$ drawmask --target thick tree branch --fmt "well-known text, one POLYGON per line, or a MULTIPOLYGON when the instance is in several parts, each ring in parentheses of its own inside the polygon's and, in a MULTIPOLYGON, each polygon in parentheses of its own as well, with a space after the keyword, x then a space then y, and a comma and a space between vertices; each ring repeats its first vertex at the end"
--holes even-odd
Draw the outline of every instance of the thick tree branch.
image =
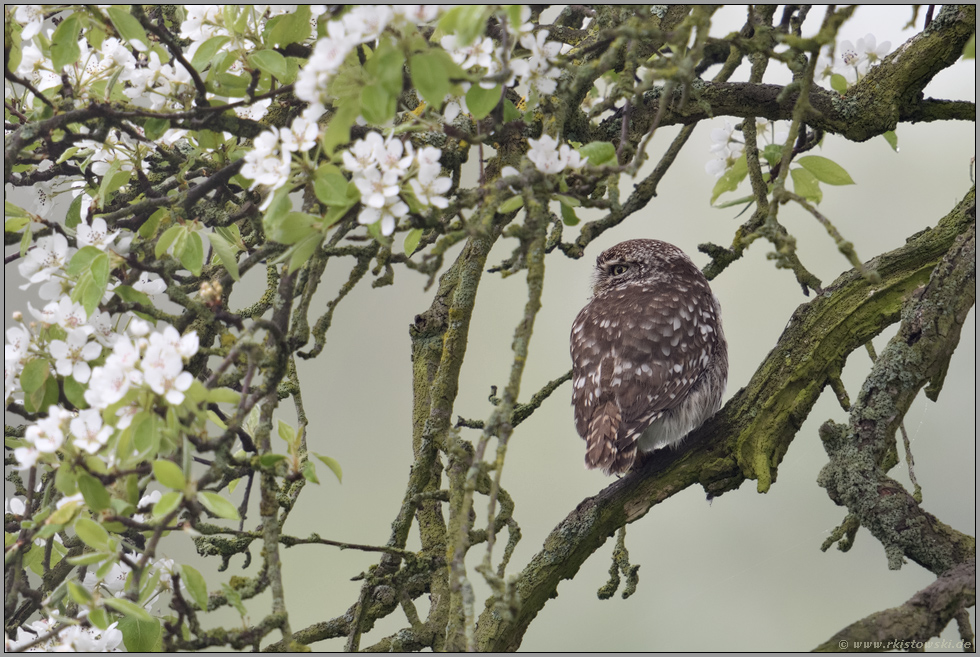
MULTIPOLYGON (((925 640, 938 636, 960 610, 975 606, 976 600, 976 560, 970 560, 946 572, 932 584, 916 594, 902 605, 875 613, 845 628, 816 648, 815 652, 858 652, 896 650, 916 651, 925 640)), ((971 652, 976 647, 962 646, 965 652, 971 652)))
MULTIPOLYGON (((895 449, 895 437, 898 427, 920 389, 925 386, 928 398, 936 399, 960 336, 961 327, 974 303, 976 294, 976 239, 974 222, 957 240, 933 272, 929 282, 911 297, 903 310, 901 328, 877 360, 863 387, 851 413, 849 426, 828 421, 821 428, 821 436, 830 459, 817 481, 837 504, 844 506, 884 545, 891 569, 900 568, 906 556, 938 575, 975 556, 975 539, 949 527, 924 510, 900 484, 886 475, 883 465, 886 455, 895 449)), ((967 210, 975 216, 975 206, 967 210)))
POLYGON ((828 290, 832 292, 798 307, 786 329, 747 387, 737 393, 716 416, 692 434, 682 450, 655 452, 646 464, 582 503, 551 532, 542 549, 519 575, 517 587, 521 600, 520 611, 508 622, 490 609, 481 614, 477 634, 479 650, 513 650, 519 647, 526 629, 563 580, 573 578, 586 559, 620 527, 644 516, 652 506, 698 482, 713 496, 736 488, 747 478, 758 478, 759 491, 766 491, 776 475, 776 468, 824 387, 849 355, 897 319, 905 297, 928 280, 929 274, 959 236, 975 226, 975 189, 971 191, 935 228, 922 232, 901 248, 873 259, 864 266, 879 271, 881 283, 871 283, 855 269, 843 274, 828 290))
MULTIPOLYGON (((809 90, 811 108, 805 119, 808 125, 859 143, 894 129, 899 123, 950 119, 975 120, 975 103, 923 99, 923 90, 936 74, 952 65, 961 57, 964 46, 976 29, 976 5, 945 5, 930 26, 898 48, 843 95, 814 85, 809 90)), ((772 120, 791 120, 800 90, 771 84, 704 82, 693 89, 694 102, 680 104, 680 92, 673 94, 659 125, 689 124, 716 116, 763 117, 772 120)), ((634 108, 635 130, 644 130, 656 117, 662 100, 660 88, 647 93, 647 104, 634 108)), ((619 131, 618 117, 607 120, 602 128, 604 139, 613 140, 619 131)))

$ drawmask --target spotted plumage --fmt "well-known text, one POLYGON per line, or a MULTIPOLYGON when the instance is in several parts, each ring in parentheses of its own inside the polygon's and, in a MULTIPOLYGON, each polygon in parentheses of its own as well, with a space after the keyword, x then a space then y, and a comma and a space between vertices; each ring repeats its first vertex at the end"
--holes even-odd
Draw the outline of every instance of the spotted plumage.
POLYGON ((587 441, 586 465, 609 473, 624 473, 632 467, 637 454, 676 444, 719 409, 727 381, 727 346, 721 326, 720 307, 703 274, 679 248, 658 240, 639 239, 623 242, 603 252, 597 259, 593 296, 574 321, 571 334, 571 352, 573 363, 573 402, 577 432, 587 441))

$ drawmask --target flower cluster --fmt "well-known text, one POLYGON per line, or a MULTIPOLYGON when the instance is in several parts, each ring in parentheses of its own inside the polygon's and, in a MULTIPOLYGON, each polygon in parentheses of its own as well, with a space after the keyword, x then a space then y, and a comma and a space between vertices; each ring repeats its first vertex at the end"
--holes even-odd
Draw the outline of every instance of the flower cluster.
POLYGON ((858 39, 856 43, 846 40, 841 41, 838 45, 839 56, 836 60, 832 57, 830 45, 821 52, 817 67, 817 77, 823 79, 831 78, 832 86, 839 91, 844 90, 833 84, 834 75, 838 75, 842 77, 846 86, 851 86, 864 77, 872 66, 879 63, 891 50, 891 44, 888 40, 877 44, 876 36, 869 33, 864 37, 858 39))
MULTIPOLYGON (((506 69, 508 74, 502 85, 510 87, 525 82, 536 94, 547 95, 554 93, 561 70, 554 65, 553 60, 560 52, 562 46, 560 42, 548 41, 549 30, 542 30, 532 34, 532 24, 528 22, 531 8, 524 6, 521 11, 521 20, 515 25, 507 24, 512 48, 508 51, 497 47, 489 37, 484 37, 464 46, 455 34, 444 35, 439 43, 450 55, 455 63, 468 72, 481 68, 484 79, 479 83, 482 87, 490 89, 496 85, 498 76, 506 69), (513 44, 518 44, 529 52, 528 57, 519 59, 514 57, 513 44)), ((449 96, 444 118, 451 123, 461 111, 467 111, 464 98, 449 96)), ((469 83, 465 83, 461 86, 465 92, 469 87, 469 83)))
POLYGON ((252 189, 260 185, 268 187, 267 203, 272 197, 271 192, 285 185, 290 175, 293 154, 302 154, 314 147, 319 133, 319 127, 316 120, 322 112, 322 108, 309 107, 299 116, 295 118, 289 128, 278 129, 274 127, 262 133, 254 140, 253 149, 246 153, 241 172, 243 176, 253 180, 252 189))
MULTIPOLYGON (((733 166, 743 155, 745 144, 737 134, 736 129, 729 120, 724 119, 724 127, 713 129, 710 134, 712 142, 709 151, 715 155, 705 166, 705 171, 718 179, 733 166)), ((770 145, 778 145, 785 141, 789 131, 779 128, 777 123, 760 118, 756 123, 757 134, 760 140, 760 148, 770 145)))
POLYGON ((38 638, 48 636, 56 627, 60 619, 56 616, 35 621, 29 625, 30 632, 23 627, 17 627, 16 638, 12 639, 5 634, 4 647, 6 652, 16 652, 30 644, 34 644, 28 651, 47 652, 116 652, 124 648, 122 632, 117 629, 118 622, 114 622, 104 630, 73 624, 69 625, 45 641, 35 644, 38 638))
POLYGON ((355 47, 361 44, 375 41, 395 16, 394 10, 388 6, 370 6, 362 5, 354 8, 338 19, 328 22, 326 27, 327 35, 316 42, 308 62, 298 74, 294 89, 297 97, 315 106, 323 107, 329 99, 328 83, 355 47))
MULTIPOLYGON (((127 334, 114 332, 111 350, 105 355, 105 348, 95 339, 95 330, 78 304, 70 304, 69 313, 55 316, 57 331, 42 322, 40 331, 35 324, 8 328, 5 349, 5 405, 19 393, 19 377, 27 363, 39 360, 53 362, 56 374, 87 385, 83 395, 89 407, 72 413, 57 405, 50 405, 46 415, 27 428, 23 444, 13 452, 20 469, 34 467, 39 460, 56 464, 58 452, 69 447, 90 454, 100 453, 115 431, 128 427, 134 412, 141 409, 139 396, 133 399, 133 404, 116 410, 113 424, 104 423, 103 412, 122 401, 130 390, 144 388, 173 406, 180 405, 194 378, 184 368, 184 362, 198 352, 198 340, 195 332, 182 336, 171 326, 152 331, 147 323, 138 319, 131 319, 127 334), (104 363, 91 368, 90 363, 104 358, 104 363), (64 335, 65 339, 51 339, 50 335, 64 335)), ((71 303, 65 297, 61 303, 51 302, 57 306, 71 303)))
POLYGON ((410 206, 402 199, 406 184, 420 205, 428 207, 448 208, 448 200, 443 196, 452 186, 451 178, 441 176, 441 150, 428 145, 416 151, 409 141, 403 142, 392 137, 386 141, 377 132, 370 132, 362 139, 356 141, 342 155, 344 167, 351 172, 353 181, 360 192, 362 207, 357 220, 362 224, 373 224, 380 221, 380 228, 383 235, 390 235, 394 232, 398 219, 408 213, 410 206))
POLYGON ((559 144, 555 139, 547 135, 543 135, 540 139, 528 139, 530 147, 527 154, 528 158, 541 173, 552 174, 560 173, 566 169, 578 169, 585 163, 578 151, 574 150, 567 144, 559 144))

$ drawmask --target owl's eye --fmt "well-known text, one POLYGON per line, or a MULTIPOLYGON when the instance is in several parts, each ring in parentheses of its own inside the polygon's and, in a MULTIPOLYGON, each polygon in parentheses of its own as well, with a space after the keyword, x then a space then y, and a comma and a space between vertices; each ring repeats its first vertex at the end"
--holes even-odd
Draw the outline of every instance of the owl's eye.
POLYGON ((610 275, 615 276, 619 276, 623 274, 628 271, 629 265, 622 263, 618 263, 610 266, 608 270, 610 275))

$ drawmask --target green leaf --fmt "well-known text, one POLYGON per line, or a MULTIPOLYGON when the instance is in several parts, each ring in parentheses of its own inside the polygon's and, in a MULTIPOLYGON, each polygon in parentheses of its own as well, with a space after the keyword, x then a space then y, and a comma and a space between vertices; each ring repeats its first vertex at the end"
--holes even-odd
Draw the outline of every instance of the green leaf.
POLYGON ((127 285, 119 285, 113 289, 113 293, 124 301, 131 303, 137 303, 147 307, 151 307, 152 303, 148 295, 127 285))
POLYGON ((402 52, 394 46, 392 41, 382 40, 374 54, 367 62, 365 68, 371 79, 382 87, 390 96, 397 98, 402 92, 404 83, 403 74, 405 58, 402 52))
POLYGON ((62 386, 67 400, 77 409, 84 409, 89 408, 84 396, 87 387, 77 382, 73 376, 68 376, 63 381, 62 386))
POLYGON ((188 231, 187 238, 183 245, 183 247, 177 255, 182 265, 195 276, 199 276, 201 272, 204 262, 203 242, 198 232, 194 231, 188 231))
POLYGON ((314 190, 318 199, 327 206, 345 206, 349 207, 352 203, 348 196, 348 180, 335 165, 324 164, 316 170, 314 182, 314 190))
POLYGON ((569 226, 573 226, 578 224, 579 220, 575 213, 574 208, 563 203, 560 206, 563 223, 569 226))
POLYGON ((315 228, 319 218, 302 212, 288 212, 281 220, 275 228, 268 235, 271 239, 282 244, 292 245, 300 241, 316 232, 315 228))
POLYGON ((100 257, 105 255, 102 251, 93 246, 85 246, 77 251, 71 259, 66 270, 69 275, 73 277, 77 276, 83 272, 92 268, 94 261, 100 257))
POLYGON ((275 18, 269 21, 270 27, 267 38, 267 45, 274 47, 283 47, 292 43, 298 43, 307 39, 310 35, 311 30, 310 21, 311 13, 308 5, 298 5, 294 13, 275 18))
POLYGON ((79 34, 81 27, 79 14, 72 14, 66 18, 58 25, 51 37, 51 60, 53 70, 59 71, 76 62, 81 54, 78 44, 79 34))
POLYGON ((440 49, 434 49, 429 51, 414 55, 409 59, 409 63, 412 82, 426 102, 438 110, 451 88, 450 75, 450 65, 454 64, 449 53, 440 49))
POLYGON ((259 462, 262 468, 267 469, 273 468, 278 463, 287 459, 287 455, 267 453, 260 456, 259 458, 259 462))
POLYGON ((503 121, 506 123, 523 119, 522 115, 511 100, 505 98, 504 102, 503 121))
POLYGON ((75 473, 71 468, 65 467, 60 467, 56 470, 55 477, 55 488, 60 492, 67 497, 78 493, 77 477, 75 473))
POLYGON ((30 225, 29 223, 25 228, 19 244, 19 251, 21 258, 25 257, 32 243, 32 233, 30 225))
POLYGON ((210 389, 207 397, 209 401, 216 403, 227 403, 237 405, 241 399, 241 393, 226 387, 210 389))
POLYGON ((975 32, 964 46, 963 55, 962 55, 964 59, 975 59, 975 52, 976 36, 975 32))
POLYGON ((497 209, 496 212, 500 214, 507 214, 521 208, 524 204, 523 196, 517 195, 507 199, 500 204, 497 209))
POLYGON ((348 98, 346 103, 342 101, 328 124, 322 140, 324 152, 330 154, 340 145, 348 143, 350 139, 350 130, 361 111, 360 98, 348 98))
POLYGON ((897 135, 894 131, 888 131, 884 133, 883 132, 883 136, 888 143, 895 152, 899 151, 897 135))
POLYGON ((486 27, 486 21, 488 9, 487 5, 461 5, 447 11, 440 20, 438 25, 441 30, 447 33, 455 33, 457 37, 459 46, 469 46, 477 36, 482 35, 486 27))
POLYGON ((67 584, 69 595, 76 604, 83 605, 90 605, 93 601, 92 593, 75 581, 69 580, 67 584))
POLYGON ((713 190, 710 202, 713 206, 715 201, 723 193, 736 190, 739 184, 747 175, 747 165, 744 152, 729 170, 727 170, 717 181, 713 190))
POLYGON ((829 159, 821 156, 811 156, 798 157, 797 163, 815 176, 819 181, 833 185, 844 185, 855 184, 847 172, 841 166, 829 159))
POLYGON ((162 518, 173 512, 180 504, 183 498, 182 493, 172 491, 163 494, 159 500, 153 505, 152 514, 154 518, 162 518))
POLYGON ((766 144, 760 154, 770 167, 774 167, 781 161, 783 146, 780 144, 766 144))
POLYGON ((158 141, 166 132, 170 126, 170 120, 165 118, 149 118, 144 123, 144 133, 146 138, 151 141, 158 141))
POLYGON ((320 483, 316 475, 316 471, 314 462, 310 461, 306 461, 302 467, 302 473, 305 479, 310 482, 316 484, 320 483))
POLYGON ((206 509, 215 515, 219 517, 231 520, 240 520, 240 516, 236 508, 226 499, 220 495, 209 491, 199 491, 198 498, 206 509))
MULTIPOLYGON (((142 607, 125 598, 108 597, 103 598, 105 605, 122 614, 149 623, 153 622, 153 617, 142 607)), ((127 643, 127 649, 129 648, 127 643)))
POLYGON ((133 429, 133 444, 136 449, 139 456, 143 458, 151 458, 156 455, 159 448, 160 440, 160 420, 154 413, 146 412, 140 412, 133 420, 131 426, 133 429))
POLYGON ((204 41, 197 49, 191 61, 192 67, 199 72, 204 70, 212 60, 214 55, 232 38, 228 36, 221 35, 214 36, 204 41))
POLYGON ((159 483, 167 487, 177 491, 182 491, 186 488, 187 484, 186 480, 180 466, 168 460, 157 460, 152 463, 152 468, 154 476, 159 483))
MULTIPOLYGON (((12 203, 5 199, 4 202, 4 217, 15 217, 29 220, 31 215, 24 209, 12 203)), ((13 231, 18 233, 19 231, 13 231)))
POLYGON ((240 593, 229 585, 225 583, 222 583, 222 590, 228 601, 239 613, 243 618, 247 615, 247 611, 242 602, 242 598, 240 593))
POLYGON ((159 259, 166 253, 177 238, 184 230, 183 226, 179 225, 174 225, 165 231, 158 240, 155 246, 154 253, 156 258, 159 259))
POLYGON ((800 167, 795 167, 790 170, 790 174, 793 180, 794 190, 797 195, 819 204, 822 199, 822 193, 817 178, 807 170, 800 167))
POLYGON ((107 9, 109 17, 116 29, 123 38, 133 44, 136 50, 143 51, 151 44, 140 22, 127 11, 117 8, 111 7, 107 9), (135 45, 135 42, 141 45, 135 45))
POLYGON ((74 198, 69 205, 66 216, 66 227, 70 228, 74 228, 81 223, 81 215, 80 217, 82 197, 80 194, 74 198))
POLYGON ((267 237, 270 237, 274 234, 283 218, 292 210, 292 203, 289 197, 289 191, 286 187, 282 187, 275 191, 263 217, 263 227, 267 237))
POLYGON ((419 228, 416 228, 409 231, 404 241, 404 250, 405 254, 411 256, 415 251, 423 235, 423 229, 419 228))
POLYGON ((94 477, 86 473, 78 473, 77 482, 80 491, 86 504, 91 510, 96 512, 108 509, 111 505, 111 498, 109 493, 104 484, 94 477))
POLYGON ((46 522, 46 527, 54 527, 66 525, 72 520, 82 505, 77 501, 66 503, 54 511, 49 517, 46 522))
POLYGON ((76 521, 74 525, 75 532, 84 543, 95 550, 104 552, 109 549, 109 534, 100 524, 89 518, 85 517, 79 517, 76 521))
POLYGON ((831 88, 841 94, 844 94, 847 90, 848 86, 846 78, 842 75, 838 73, 831 74, 830 82, 831 88))
POLYGON ((293 427, 283 420, 278 420, 277 429, 278 436, 288 444, 290 444, 296 439, 297 433, 293 427))
POLYGON ((25 393, 29 394, 40 389, 45 384, 50 372, 50 364, 46 359, 40 358, 34 358, 27 362, 22 371, 20 381, 21 386, 25 393))
POLYGON ((161 624, 159 619, 151 618, 148 622, 134 616, 126 616, 118 622, 117 628, 122 634, 124 644, 128 652, 133 653, 160 652, 162 648, 161 639, 161 624))
POLYGON ((98 305, 105 291, 106 287, 104 282, 99 283, 104 277, 100 274, 107 274, 106 270, 102 268, 98 270, 94 269, 83 271, 70 295, 71 300, 80 303, 85 309, 88 315, 92 314, 98 305))
POLYGON ((181 565, 181 571, 182 577, 193 600, 198 606, 202 610, 206 611, 208 607, 208 594, 206 582, 201 573, 192 567, 187 565, 181 565))
POLYGON ((138 234, 145 239, 151 239, 155 234, 159 226, 163 219, 168 216, 168 212, 165 208, 160 208, 150 215, 150 216, 142 225, 138 230, 138 234))
POLYGON ((240 274, 237 259, 237 248, 225 239, 222 235, 216 231, 209 234, 209 239, 210 243, 222 264, 234 281, 240 280, 240 274))
POLYGON ((18 233, 24 229, 30 223, 31 219, 28 217, 9 217, 5 219, 4 232, 13 234, 18 233))
POLYGON ((362 113, 365 119, 370 123, 378 125, 383 124, 394 117, 396 108, 396 97, 392 95, 380 84, 373 84, 364 88, 361 95, 362 113))
POLYGON ((599 166, 608 162, 615 161, 616 157, 616 148, 611 142, 601 141, 596 141, 581 146, 578 150, 581 156, 585 157, 592 166, 599 166))
POLYGON ((314 456, 322 462, 334 473, 338 480, 338 481, 342 483, 342 470, 340 464, 334 459, 330 457, 321 455, 314 452, 311 452, 314 456))
POLYGON ((555 194, 554 197, 557 200, 563 205, 572 208, 581 206, 581 201, 574 197, 562 194, 555 194))
POLYGON ((100 290, 104 291, 108 283, 110 271, 110 265, 107 253, 99 253, 101 254, 92 261, 90 270, 95 284, 100 290))
POLYGON ((99 552, 94 553, 90 552, 74 557, 68 557, 67 560, 69 564, 81 566, 88 566, 101 563, 112 556, 105 553, 99 552))
POLYGON ((290 258, 289 271, 291 273, 306 264, 312 256, 323 239, 323 235, 319 231, 314 231, 292 247, 292 253, 290 258))
POLYGON ((502 97, 500 84, 490 89, 484 89, 478 84, 473 84, 466 94, 466 105, 470 112, 476 120, 481 120, 490 114, 499 103, 502 97))
POLYGON ((253 67, 270 74, 280 80, 286 76, 288 69, 286 60, 284 56, 274 50, 260 50, 250 54, 247 59, 249 64, 253 67))

